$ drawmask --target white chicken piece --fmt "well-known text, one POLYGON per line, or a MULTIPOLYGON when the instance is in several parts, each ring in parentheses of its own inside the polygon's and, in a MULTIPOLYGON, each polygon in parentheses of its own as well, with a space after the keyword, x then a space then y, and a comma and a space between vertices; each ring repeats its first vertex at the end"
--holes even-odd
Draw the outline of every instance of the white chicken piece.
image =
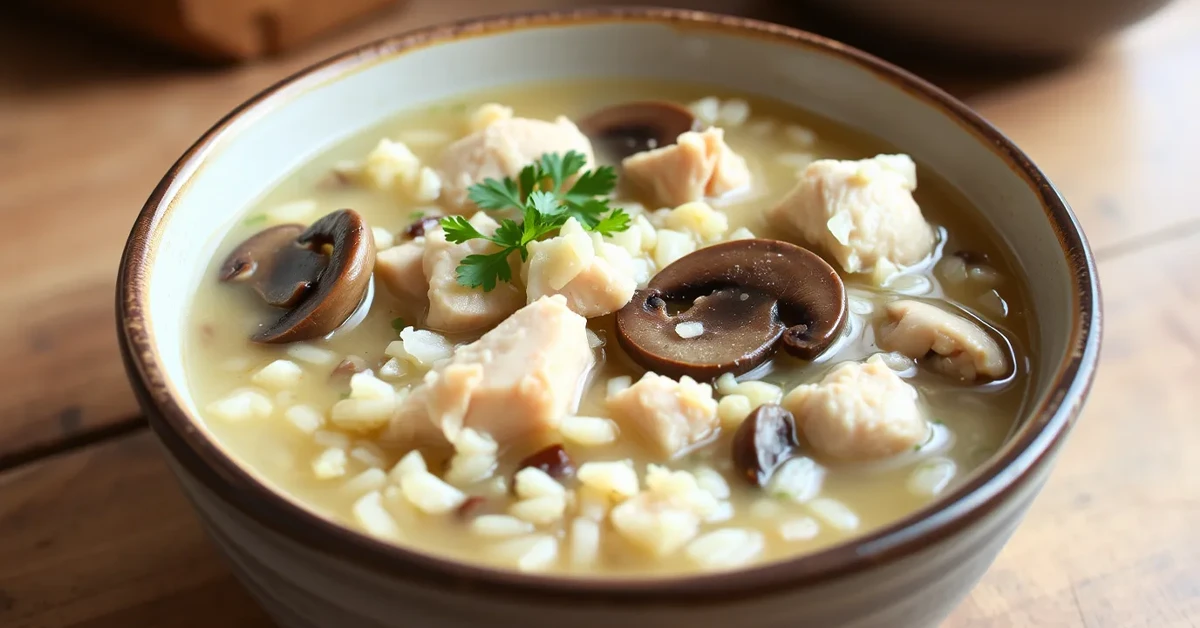
POLYGON ((402 443, 431 423, 438 428, 447 441, 454 442, 461 430, 468 427, 502 444, 529 434, 556 429, 562 418, 575 412, 580 390, 594 364, 594 356, 588 342, 585 319, 567 308, 565 297, 554 296, 540 299, 520 309, 473 343, 458 348, 449 362, 427 374, 422 382, 403 401, 384 435, 385 440, 402 443))
POLYGON ((418 239, 382 250, 377 253, 374 269, 375 276, 392 295, 406 304, 413 304, 412 311, 422 311, 427 300, 429 282, 424 272, 423 263, 425 252, 425 238, 418 239))
POLYGON ((798 183, 779 204, 768 211, 768 219, 795 229, 807 244, 821 248, 834 257, 845 271, 854 273, 875 271, 877 264, 893 269, 917 263, 930 254, 935 244, 935 232, 925 219, 912 194, 917 185, 915 163, 906 155, 881 155, 858 161, 817 160, 805 168, 798 183))
POLYGON ((921 360, 939 373, 966 381, 1004 377, 1010 369, 1004 352, 994 338, 980 326, 964 317, 929 304, 913 300, 898 300, 886 304, 888 320, 880 330, 877 341, 880 347, 889 351, 895 351, 914 359, 921 360))
POLYGON ((614 418, 632 432, 637 434, 658 454, 668 460, 687 452, 692 445, 704 441, 714 434, 719 424, 716 403, 711 385, 699 383, 687 376, 681 377, 679 381, 647 371, 638 382, 608 398, 607 407, 614 418))
POLYGON ((724 140, 724 129, 712 127, 700 132, 686 132, 678 136, 675 144, 637 153, 626 158, 622 162, 623 174, 637 186, 652 193, 660 207, 675 207, 689 202, 718 197, 733 191, 747 187, 750 183, 750 174, 745 159, 733 151, 724 140))
POLYGON ((719 507, 719 501, 710 493, 701 487, 693 475, 685 471, 672 471, 656 465, 648 465, 646 477, 646 490, 622 502, 611 511, 610 520, 616 532, 640 549, 660 558, 674 553, 698 534, 700 524, 711 516, 719 507))
MULTIPOLYGON (((467 255, 493 252, 493 245, 482 238, 456 244, 447 241, 443 229, 439 226, 426 230, 422 272, 428 280, 428 309, 425 324, 428 328, 438 331, 452 333, 468 332, 493 327, 526 303, 520 287, 508 282, 500 282, 490 291, 464 286, 458 282, 456 268, 467 255)), ((484 212, 478 212, 468 220, 481 234, 491 235, 499 224, 484 212)))
POLYGON ((924 442, 930 432, 930 427, 919 406, 917 390, 893 372, 878 353, 864 362, 852 362, 841 364, 825 376, 820 383, 802 385, 795 388, 784 397, 782 405, 795 416, 798 429, 816 452, 828 458, 846 461, 862 461, 884 458, 907 451, 924 442))
POLYGON ((553 122, 523 118, 500 119, 450 145, 442 155, 438 172, 442 183, 442 198, 455 213, 468 214, 475 208, 466 195, 468 188, 487 179, 515 178, 523 168, 548 153, 564 154, 572 150, 584 155, 587 161, 586 169, 595 162, 590 141, 568 118, 560 116, 553 122))
POLYGON ((637 287, 636 275, 632 258, 625 248, 603 241, 599 234, 588 234, 574 218, 569 218, 561 229, 558 236, 542 241, 532 242, 529 246, 529 258, 523 269, 527 299, 531 303, 544 296, 559 294, 565 296, 569 308, 588 319, 612 313, 628 303, 637 287))

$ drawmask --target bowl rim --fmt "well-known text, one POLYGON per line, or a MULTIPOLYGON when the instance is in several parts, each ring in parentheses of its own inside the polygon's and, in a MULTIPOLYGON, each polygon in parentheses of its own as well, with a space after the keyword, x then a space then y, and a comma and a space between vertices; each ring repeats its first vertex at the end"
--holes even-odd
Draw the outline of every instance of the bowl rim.
POLYGON ((1047 466, 1078 416, 1094 376, 1100 343, 1101 297, 1094 260, 1076 217, 1046 176, 1005 136, 962 102, 905 70, 852 47, 806 31, 753 19, 691 10, 642 7, 602 7, 528 12, 469 19, 425 27, 363 44, 302 69, 259 92, 213 125, 168 171, 144 205, 132 229, 120 265, 117 287, 117 327, 125 369, 153 429, 177 463, 211 492, 259 524, 306 547, 384 575, 431 587, 464 587, 486 595, 567 599, 623 604, 714 603, 729 599, 757 597, 841 578, 909 557, 972 525, 994 511, 1047 466), (641 578, 587 578, 558 574, 527 574, 470 563, 385 542, 320 517, 259 482, 205 435, 174 397, 160 367, 150 323, 147 288, 159 238, 158 227, 221 138, 299 94, 409 51, 475 37, 549 27, 568 27, 621 22, 653 23, 691 30, 781 42, 852 63, 947 115, 1008 164, 1034 191, 1056 235, 1074 282, 1068 355, 1055 369, 1050 389, 1003 448, 966 483, 928 505, 888 525, 819 551, 730 572, 641 578))

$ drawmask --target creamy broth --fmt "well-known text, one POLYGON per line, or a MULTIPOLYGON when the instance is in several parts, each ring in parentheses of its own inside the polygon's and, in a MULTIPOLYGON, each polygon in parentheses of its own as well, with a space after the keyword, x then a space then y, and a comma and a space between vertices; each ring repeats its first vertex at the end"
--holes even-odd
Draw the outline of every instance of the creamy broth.
MULTIPOLYGON (((239 243, 260 230, 299 214, 306 223, 339 208, 354 208, 373 226, 398 235, 422 212, 438 212, 437 203, 417 203, 405 196, 341 182, 331 173, 340 162, 362 159, 382 137, 405 142, 422 163, 433 165, 446 145, 468 134, 467 117, 485 102, 504 103, 519 117, 550 120, 561 114, 576 120, 607 105, 649 99, 691 103, 715 93, 706 87, 623 81, 590 81, 531 85, 479 93, 399 115, 331 147, 295 171, 242 214, 222 240, 194 298, 185 350, 192 392, 202 410, 236 390, 257 386, 252 375, 276 359, 289 359, 303 369, 300 385, 285 391, 265 390, 273 404, 269 418, 223 421, 201 411, 207 428, 231 455, 272 486, 321 515, 352 528, 365 529, 353 506, 369 490, 378 489, 379 474, 359 475, 371 468, 390 470, 407 451, 363 434, 344 432, 328 422, 328 410, 348 393, 348 378, 330 374, 347 355, 359 356, 376 374, 388 358, 383 352, 397 337, 396 318, 417 325, 422 313, 392 297, 376 279, 366 317, 356 326, 303 345, 328 352, 306 355, 287 345, 260 345, 247 339, 272 314, 251 290, 217 282, 219 264, 239 243), (305 432, 284 416, 297 403, 319 410, 325 420, 315 434, 305 432), (332 449, 344 452, 343 474, 318 479, 313 462, 332 449)), ((1023 411, 1029 391, 1032 314, 1022 280, 1007 250, 975 210, 934 174, 920 168, 915 200, 940 237, 934 255, 879 288, 867 276, 842 273, 850 300, 848 328, 835 346, 810 364, 781 354, 738 380, 760 379, 788 391, 800 384, 818 382, 837 364, 881 353, 875 340, 886 302, 900 296, 950 302, 991 330, 1016 368, 999 381, 965 384, 894 358, 899 374, 920 393, 921 406, 932 423, 930 441, 881 462, 841 463, 820 460, 819 497, 796 500, 748 484, 735 474, 729 459, 731 428, 674 461, 652 454, 625 428, 613 444, 595 446, 563 445, 577 467, 585 462, 631 459, 641 479, 649 462, 680 470, 714 469, 730 488, 724 520, 702 523, 700 533, 729 528, 761 532, 762 548, 752 562, 768 562, 798 556, 862 534, 912 513, 961 481, 998 449, 1023 411), (987 266, 971 275, 953 254, 962 250, 986 256, 987 266)), ((780 103, 747 95, 718 91, 719 99, 739 98, 750 104, 750 116, 744 123, 724 126, 728 145, 747 160, 754 184, 747 194, 708 202, 729 217, 729 232, 745 226, 757 237, 803 242, 767 220, 763 212, 791 190, 808 157, 858 160, 903 151, 780 103)), ((429 515, 384 504, 400 532, 389 540, 429 553, 506 568, 522 567, 523 542, 477 535, 469 523, 478 514, 506 512, 516 462, 560 438, 552 433, 502 447, 494 478, 461 488, 469 495, 485 497, 469 515, 429 515)), ((701 569, 685 550, 658 558, 631 546, 605 522, 600 524, 599 558, 586 566, 572 563, 571 532, 579 505, 569 503, 562 521, 537 526, 537 533, 558 540, 557 557, 537 563, 536 570, 595 577, 670 574, 701 569)), ((605 344, 596 350, 601 360, 580 400, 578 415, 606 417, 606 384, 616 376, 640 377, 645 370, 630 361, 615 341, 612 314, 589 320, 588 325, 605 344)), ((618 189, 618 200, 654 205, 624 185, 618 189)), ((400 389, 420 382, 420 372, 386 381, 400 389)), ((446 453, 425 451, 431 471, 441 470, 446 453)), ((461 344, 478 334, 450 338, 461 344)))

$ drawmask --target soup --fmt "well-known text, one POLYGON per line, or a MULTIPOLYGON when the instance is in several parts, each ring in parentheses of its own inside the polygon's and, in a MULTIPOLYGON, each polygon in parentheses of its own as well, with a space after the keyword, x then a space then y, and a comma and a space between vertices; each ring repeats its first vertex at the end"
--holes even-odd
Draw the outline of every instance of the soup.
POLYGON ((898 520, 955 486, 998 449, 1024 409, 1030 379, 1030 303, 1008 252, 980 216, 932 173, 922 172, 899 150, 775 101, 694 86, 622 81, 528 85, 473 95, 404 113, 323 151, 242 213, 222 239, 193 299, 186 350, 191 384, 208 431, 250 471, 289 498, 333 521, 406 548, 502 568, 590 576, 649 576, 735 568, 809 553, 898 520))

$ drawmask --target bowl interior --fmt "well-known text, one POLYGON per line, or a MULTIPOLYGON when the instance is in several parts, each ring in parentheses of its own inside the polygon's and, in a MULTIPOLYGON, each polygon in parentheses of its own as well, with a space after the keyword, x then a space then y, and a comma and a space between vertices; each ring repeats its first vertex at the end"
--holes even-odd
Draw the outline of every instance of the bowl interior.
POLYGON ((1013 159, 977 128, 958 119, 947 106, 905 82, 888 79, 880 69, 858 61, 838 45, 796 41, 773 27, 738 28, 719 21, 614 14, 585 18, 539 17, 507 29, 496 25, 431 30, 345 55, 253 102, 202 142, 177 168, 150 223, 149 243, 145 248, 145 330, 153 341, 160 378, 174 400, 193 418, 198 410, 186 385, 182 351, 189 301, 220 238, 246 206, 316 152, 399 111, 468 91, 514 83, 594 77, 636 77, 712 84, 769 96, 809 110, 878 137, 902 149, 957 188, 986 217, 1017 254, 1036 308, 1033 399, 1044 399, 1053 386, 1056 373, 1076 352, 1073 317, 1078 309, 1079 287, 1041 197, 1054 191, 1034 185, 1013 164, 1013 159))

